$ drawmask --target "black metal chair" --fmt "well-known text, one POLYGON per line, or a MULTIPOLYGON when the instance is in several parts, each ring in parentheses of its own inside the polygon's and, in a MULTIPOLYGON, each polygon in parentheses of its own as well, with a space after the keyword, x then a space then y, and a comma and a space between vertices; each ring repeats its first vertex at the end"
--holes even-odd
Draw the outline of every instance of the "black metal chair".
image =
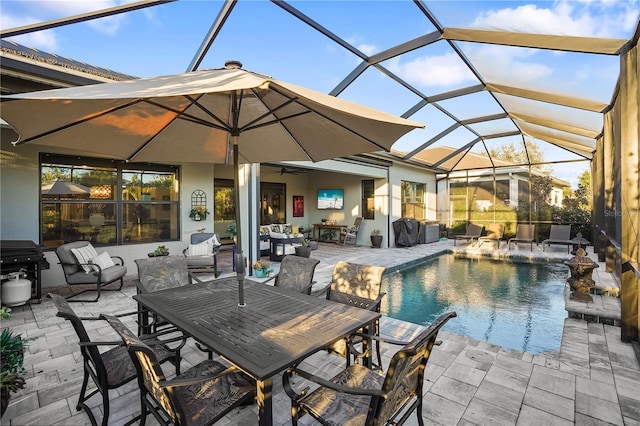
POLYGON ((216 279, 220 274, 217 260, 219 255, 220 239, 219 234, 215 233, 209 233, 201 232, 191 234, 189 247, 183 250, 183 253, 186 258, 188 267, 191 272, 200 273, 213 272, 216 279))
MULTIPOLYGON (((78 317, 64 297, 54 294, 49 294, 58 311, 57 316, 70 321, 79 339, 80 350, 83 358, 84 375, 76 410, 84 409, 93 425, 98 424, 86 401, 99 392, 102 396, 103 412, 102 425, 107 426, 110 412, 108 390, 119 388, 136 377, 136 369, 121 341, 91 341, 82 321, 104 321, 97 317, 78 317), (97 388, 87 396, 86 393, 90 376, 97 388), (101 353, 98 346, 115 346, 110 349, 101 353)), ((175 330, 167 330, 166 332, 153 335, 144 335, 140 337, 154 352, 158 362, 170 361, 176 367, 176 374, 180 373, 181 350, 185 343, 185 338, 181 336, 175 336, 175 330), (166 345, 176 343, 176 347, 170 348, 166 345), (161 336, 167 337, 160 341, 161 336), (170 337, 173 332, 174 337, 170 337)))
POLYGON ((278 274, 265 282, 271 281, 274 278, 274 286, 285 288, 289 288, 304 294, 311 294, 314 272, 316 267, 320 261, 316 259, 302 257, 291 255, 287 255, 282 260, 278 274))
POLYGON ((60 261, 67 284, 71 286, 78 285, 92 285, 96 287, 70 295, 66 298, 71 302, 94 302, 99 299, 101 290, 120 290, 123 285, 123 279, 127 272, 127 269, 122 258, 118 256, 109 256, 110 262, 114 266, 103 267, 94 261, 97 253, 89 241, 76 241, 59 246, 55 251, 60 261), (89 291, 97 291, 95 299, 79 299, 75 297, 89 291), (107 289, 102 287, 117 281, 121 284, 116 288, 111 288, 107 289))
MULTIPOLYGON (((380 312, 381 302, 386 293, 381 292, 381 284, 386 268, 378 266, 364 265, 339 261, 334 267, 332 281, 327 289, 325 299, 373 311, 380 312)), ((351 362, 351 356, 355 356, 354 362, 357 361, 357 355, 349 352, 349 338, 352 345, 363 340, 357 336, 346 336, 343 340, 336 342, 328 348, 330 352, 346 358, 348 366, 351 362)), ((379 340, 376 344, 377 367, 380 368, 382 363, 381 358, 379 340)), ((375 321, 373 333, 379 336, 379 322, 375 321)))
POLYGON ((136 368, 140 393, 141 409, 141 425, 145 424, 147 415, 150 411, 161 425, 173 424, 178 425, 208 425, 213 424, 234 408, 250 401, 255 397, 256 385, 254 381, 234 366, 228 367, 216 361, 208 360, 203 361, 171 380, 166 379, 157 357, 153 350, 124 326, 120 320, 113 316, 103 315, 123 340, 136 368))
POLYGON ((325 425, 364 425, 403 424, 415 410, 419 425, 423 426, 422 409, 424 371, 440 329, 449 319, 456 316, 455 311, 442 315, 430 326, 410 342, 401 342, 374 336, 367 337, 392 344, 405 345, 391 359, 386 375, 381 375, 358 364, 351 365, 331 379, 325 379, 295 367, 288 369, 283 375, 283 388, 291 400, 292 425, 297 425, 299 417, 307 413, 325 425), (306 380, 319 384, 319 388, 310 393, 308 386, 299 392, 293 388, 291 378, 295 374, 306 380))
MULTIPOLYGON (((194 281, 201 282, 197 277, 193 276, 188 268, 187 259, 183 256, 161 256, 135 260, 138 272, 138 279, 135 281, 137 293, 153 292, 164 289, 182 286, 190 284, 194 281)), ((157 331, 159 327, 167 323, 160 319, 153 313, 150 314, 144 307, 138 305, 139 315, 138 321, 139 325, 138 334, 153 332, 157 331)))

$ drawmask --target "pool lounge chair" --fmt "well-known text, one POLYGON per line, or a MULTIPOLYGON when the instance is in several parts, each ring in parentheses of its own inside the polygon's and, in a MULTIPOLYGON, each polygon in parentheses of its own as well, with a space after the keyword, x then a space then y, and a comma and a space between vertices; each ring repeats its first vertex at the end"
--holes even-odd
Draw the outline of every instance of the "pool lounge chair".
POLYGON ((490 224, 488 227, 487 234, 486 236, 482 236, 478 238, 478 247, 480 247, 484 242, 491 241, 495 242, 499 249, 504 232, 504 224, 490 224))
POLYGON ((573 243, 570 238, 571 229, 571 225, 551 225, 550 234, 549 238, 543 241, 542 242, 542 247, 545 252, 545 243, 548 247, 552 244, 567 245, 567 253, 569 253, 573 243))
POLYGON ((474 246, 474 240, 478 240, 481 235, 484 228, 483 226, 470 223, 467 227, 465 234, 459 234, 455 235, 454 240, 454 245, 456 245, 457 240, 462 239, 460 240, 465 240, 470 241, 474 246))
POLYGON ((531 252, 533 247, 534 237, 535 225, 518 224, 517 229, 516 236, 508 240, 508 246, 511 251, 511 243, 514 242, 516 243, 521 242, 530 243, 531 252))

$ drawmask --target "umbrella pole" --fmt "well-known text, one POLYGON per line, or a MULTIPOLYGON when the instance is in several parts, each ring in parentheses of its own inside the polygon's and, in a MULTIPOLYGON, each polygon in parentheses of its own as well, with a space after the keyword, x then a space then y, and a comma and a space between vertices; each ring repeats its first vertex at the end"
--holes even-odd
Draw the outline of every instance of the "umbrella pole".
POLYGON ((234 135, 232 136, 233 148, 235 183, 234 187, 235 197, 236 240, 237 248, 235 261, 238 283, 239 301, 238 306, 242 307, 246 306, 244 299, 244 288, 245 266, 245 261, 242 250, 241 214, 240 211, 240 192, 239 185, 240 181, 239 174, 238 136, 234 135))

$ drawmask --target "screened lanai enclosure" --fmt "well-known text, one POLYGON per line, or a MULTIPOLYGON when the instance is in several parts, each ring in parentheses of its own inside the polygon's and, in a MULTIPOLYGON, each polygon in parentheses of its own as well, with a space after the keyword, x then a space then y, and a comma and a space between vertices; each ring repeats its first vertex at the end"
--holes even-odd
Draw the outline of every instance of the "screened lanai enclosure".
POLYGON ((539 5, 516 2, 397 1, 389 2, 262 2, 229 0, 208 2, 144 1, 68 16, 61 9, 52 20, 1 30, 2 41, 54 29, 62 36, 74 38, 74 27, 99 19, 126 15, 134 19, 148 12, 169 23, 172 31, 148 26, 136 39, 115 37, 90 40, 93 50, 81 59, 90 63, 103 63, 100 52, 109 51, 138 59, 120 72, 146 77, 222 66, 227 59, 240 59, 245 67, 425 124, 426 130, 413 130, 394 144, 390 156, 422 166, 437 176, 438 218, 454 228, 470 222, 507 223, 511 233, 515 224, 524 222, 540 224, 540 231, 552 223, 570 222, 593 242, 599 257, 621 281, 623 340, 638 340, 639 312, 640 207, 639 176, 638 6, 630 2, 558 2, 539 5), (582 172, 590 171, 592 195, 588 217, 561 217, 553 207, 562 203, 582 172), (164 38, 181 36, 179 49, 161 45, 164 38), (269 70, 259 69, 254 63, 269 63, 269 70), (540 184, 544 183, 548 190, 541 199, 540 184), (188 17, 181 12, 186 5, 190 6, 188 17))

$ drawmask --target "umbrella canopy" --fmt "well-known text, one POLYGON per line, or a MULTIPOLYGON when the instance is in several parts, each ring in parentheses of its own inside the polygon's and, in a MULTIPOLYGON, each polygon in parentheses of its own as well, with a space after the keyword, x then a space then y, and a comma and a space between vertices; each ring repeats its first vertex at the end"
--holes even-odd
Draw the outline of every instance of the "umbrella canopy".
POLYGON ((41 195, 66 195, 85 194, 89 194, 91 191, 89 187, 72 182, 57 179, 52 181, 41 183, 41 195))
POLYGON ((331 96, 242 69, 239 62, 229 61, 223 69, 196 71, 183 74, 21 94, 2 97, 1 117, 21 136, 14 144, 31 142, 46 146, 71 149, 80 154, 143 162, 164 162, 168 161, 228 163, 233 155, 236 201, 236 217, 238 248, 236 265, 238 273, 240 305, 244 305, 242 286, 244 271, 240 219, 238 173, 239 163, 257 163, 289 160, 316 161, 367 152, 388 151, 395 141, 408 132, 423 125, 331 96))

